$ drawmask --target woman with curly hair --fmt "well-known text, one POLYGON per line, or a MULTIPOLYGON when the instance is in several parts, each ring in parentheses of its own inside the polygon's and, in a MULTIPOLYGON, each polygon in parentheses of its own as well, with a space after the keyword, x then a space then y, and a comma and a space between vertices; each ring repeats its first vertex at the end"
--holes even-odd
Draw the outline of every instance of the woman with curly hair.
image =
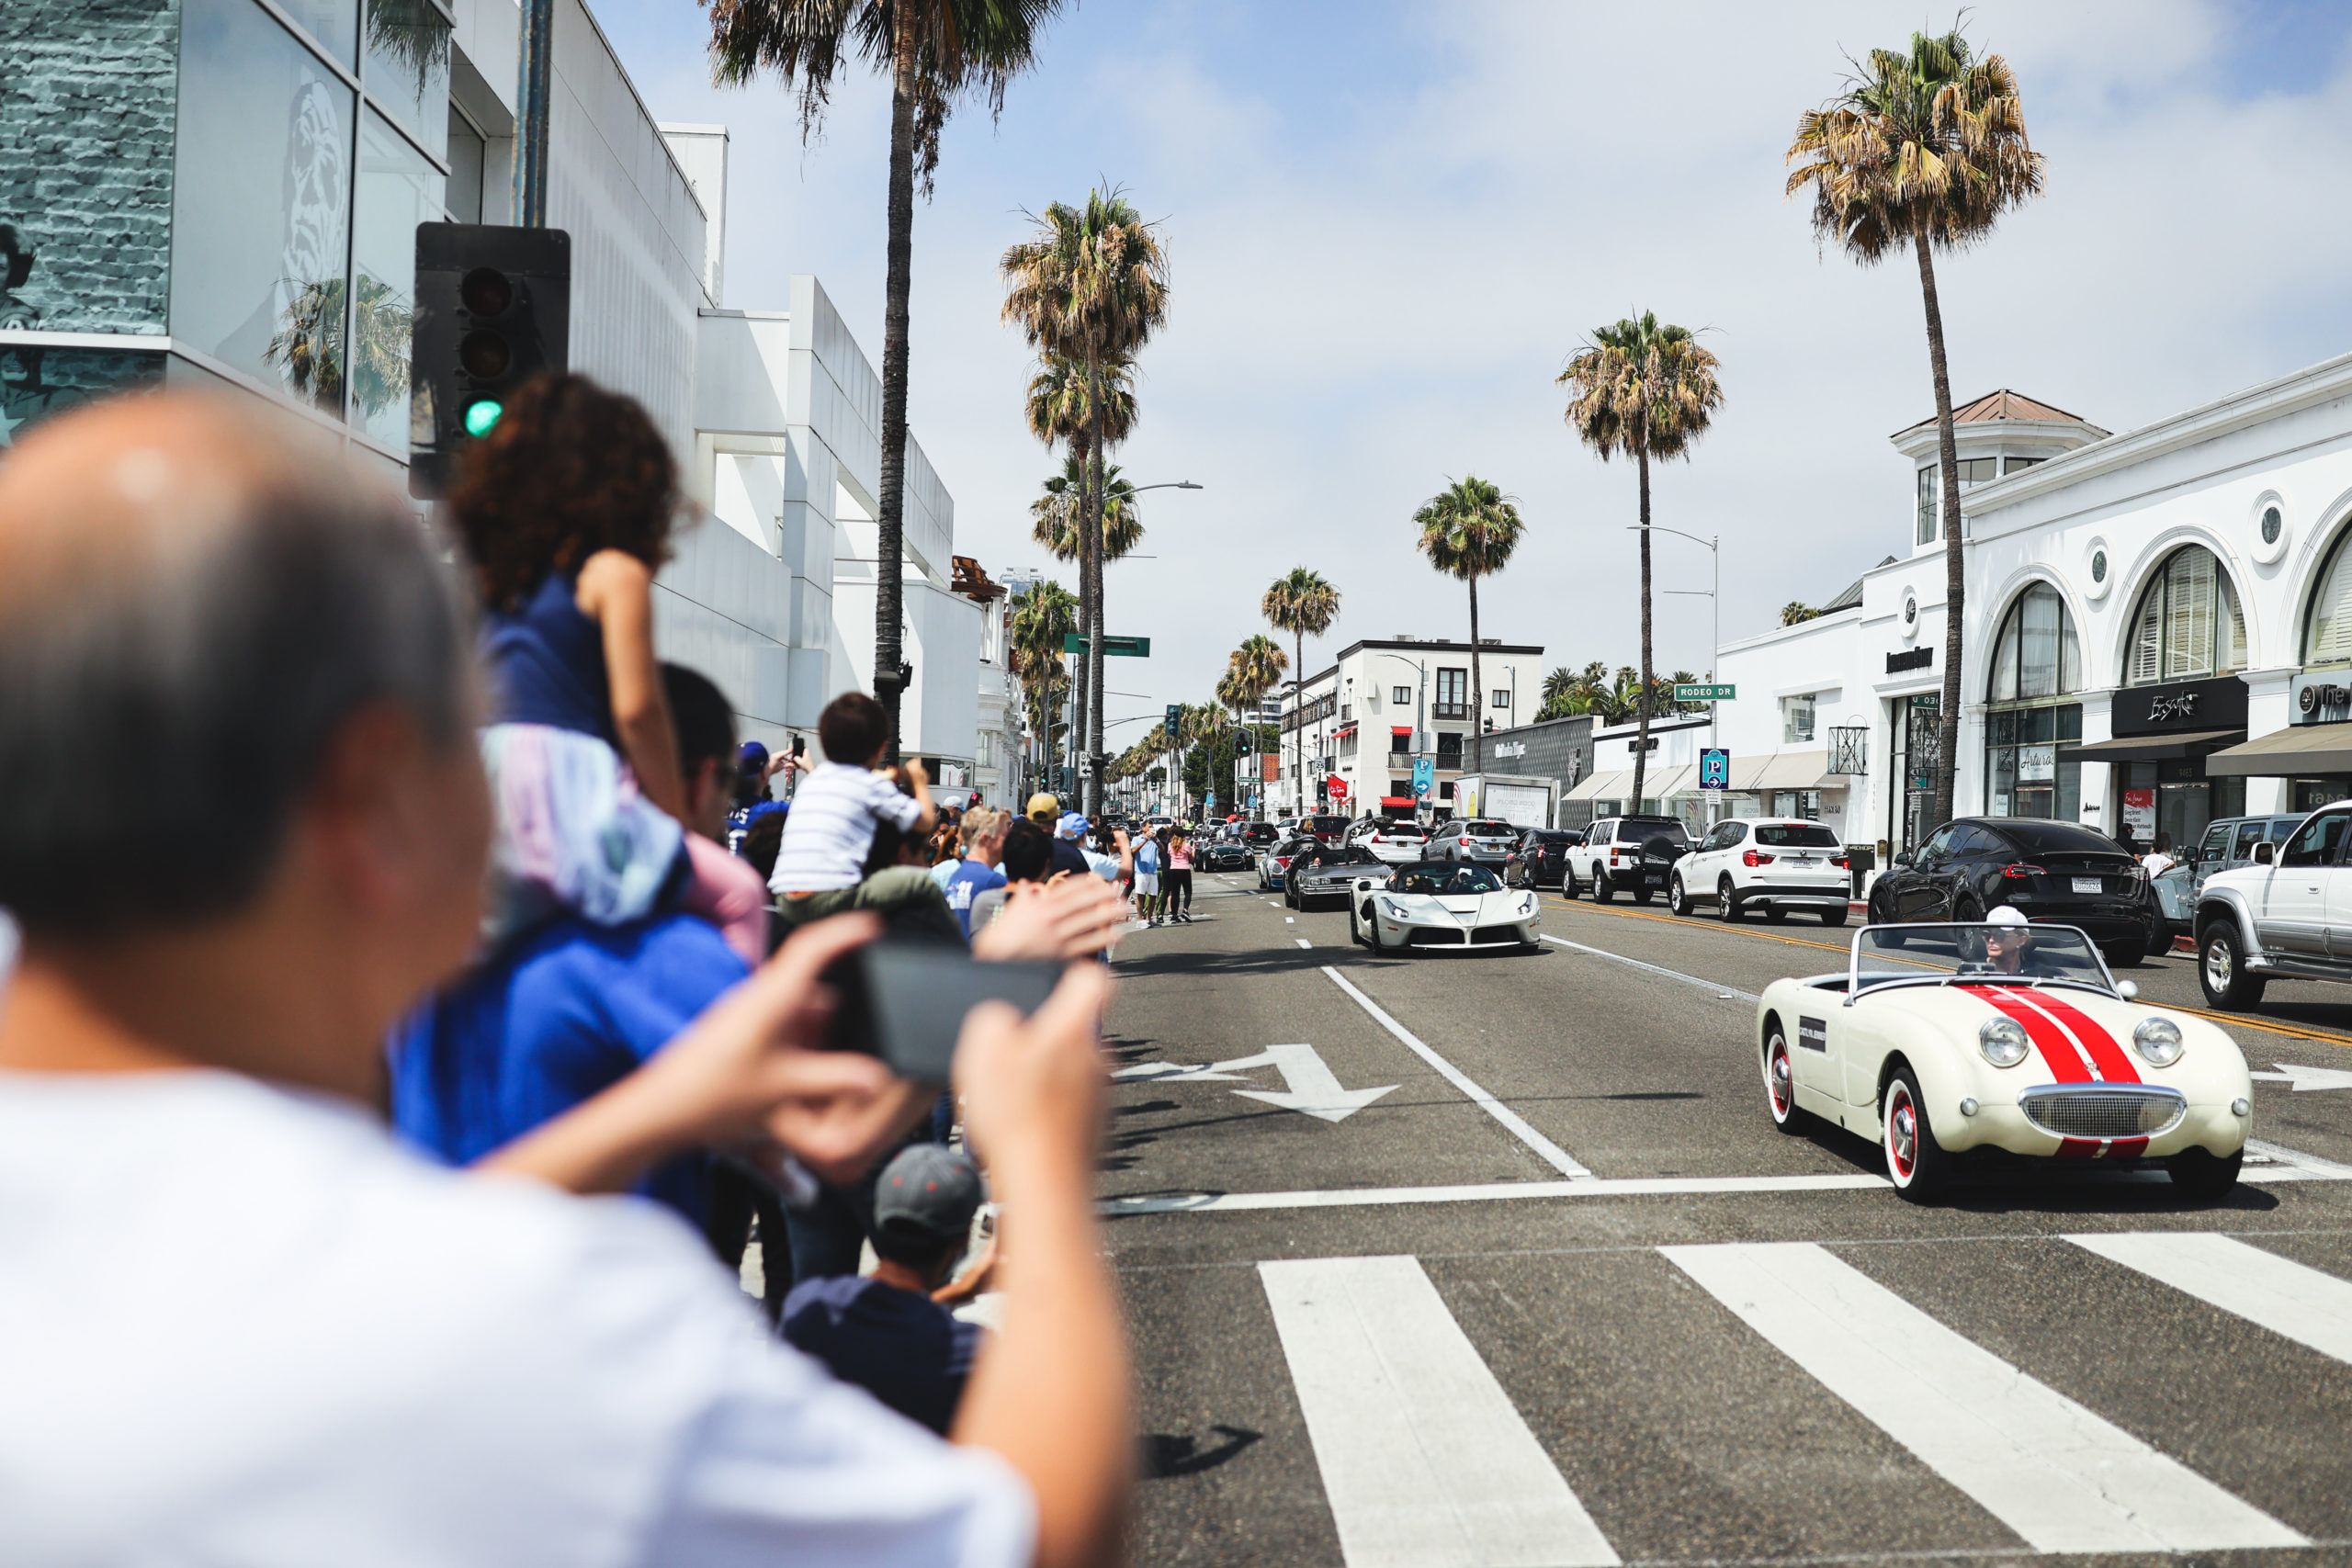
POLYGON ((750 962, 764 952, 763 888, 747 886, 748 868, 700 836, 681 830, 687 797, 652 633, 651 581, 665 559, 679 500, 675 467, 665 441, 639 404, 575 375, 537 378, 513 397, 493 431, 468 452, 447 501, 474 566, 484 611, 484 650, 495 687, 496 718, 482 741, 499 812, 490 938, 501 941, 564 908, 602 925, 629 922, 670 900, 714 919, 750 962))

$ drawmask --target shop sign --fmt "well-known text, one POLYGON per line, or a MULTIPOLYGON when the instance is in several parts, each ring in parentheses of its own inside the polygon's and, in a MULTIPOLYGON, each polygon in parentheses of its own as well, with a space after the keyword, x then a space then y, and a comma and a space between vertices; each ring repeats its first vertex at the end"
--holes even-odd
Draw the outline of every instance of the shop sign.
POLYGON ((2332 671, 2324 674, 2295 676, 2290 686, 2290 723, 2298 725, 2327 724, 2352 721, 2352 671, 2332 671))
POLYGON ((1917 670, 1928 669, 1932 666, 1934 649, 1932 645, 1925 645, 1912 649, 1888 652, 1885 656, 1885 672, 1890 675, 1917 670))
POLYGON ((2235 675, 2217 678, 2119 689, 2112 698, 2110 733, 2117 737, 2158 734, 2173 731, 2226 730, 2243 728, 2247 721, 2247 686, 2235 675))
POLYGON ((2150 843, 2154 841, 2155 828, 2155 791, 2152 789, 2127 789, 2122 794, 2123 831, 2126 839, 2150 843))

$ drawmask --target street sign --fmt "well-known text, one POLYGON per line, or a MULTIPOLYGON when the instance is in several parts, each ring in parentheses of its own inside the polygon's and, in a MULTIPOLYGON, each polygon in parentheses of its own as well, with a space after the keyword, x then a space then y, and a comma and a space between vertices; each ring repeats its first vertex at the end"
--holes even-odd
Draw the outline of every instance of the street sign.
MULTIPOLYGON (((1101 638, 1105 657, 1148 657, 1150 653, 1150 639, 1147 637, 1120 637, 1106 634, 1101 638)), ((1080 633, 1065 633, 1061 650, 1066 654, 1082 654, 1085 650, 1085 637, 1080 633)))
POLYGON ((1709 790, 1728 790, 1730 753, 1726 748, 1702 748, 1700 754, 1700 788, 1709 790))
POLYGON ((1417 797, 1427 796, 1434 786, 1434 761, 1427 757, 1416 758, 1413 765, 1412 783, 1412 792, 1417 797))
POLYGON ((1735 700, 1736 687, 1732 683, 1676 683, 1673 688, 1673 700, 1679 703, 1724 701, 1735 700))

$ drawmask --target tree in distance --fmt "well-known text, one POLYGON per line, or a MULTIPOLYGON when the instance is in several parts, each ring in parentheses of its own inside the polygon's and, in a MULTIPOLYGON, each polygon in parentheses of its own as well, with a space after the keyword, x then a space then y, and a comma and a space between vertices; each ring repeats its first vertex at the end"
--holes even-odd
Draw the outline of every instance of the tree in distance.
MULTIPOLYGON (((1047 547, 1056 558, 1068 562, 1079 558, 1088 476, 1084 459, 1075 455, 1066 458, 1063 473, 1045 479, 1039 498, 1032 503, 1033 541, 1047 547)), ((1118 465, 1110 465, 1104 473, 1102 545, 1104 561, 1118 559, 1132 552, 1142 540, 1144 530, 1133 485, 1122 477, 1118 465)))
POLYGON ((1481 676, 1476 586, 1479 577, 1495 575, 1504 568, 1522 534, 1523 525, 1514 501, 1491 483, 1465 474, 1423 504, 1412 517, 1419 533, 1418 547, 1435 569, 1467 583, 1471 650, 1469 770, 1480 768, 1486 705, 1481 676))
MULTIPOLYGON (((1294 712, 1303 715, 1304 637, 1308 635, 1322 636, 1336 618, 1341 603, 1339 592, 1318 574, 1302 564, 1273 583, 1261 599, 1261 613, 1276 629, 1293 634, 1297 652, 1293 670, 1294 712)), ((1299 791, 1299 807, 1304 811, 1306 797, 1303 753, 1305 726, 1302 718, 1296 728, 1295 782, 1299 791)))

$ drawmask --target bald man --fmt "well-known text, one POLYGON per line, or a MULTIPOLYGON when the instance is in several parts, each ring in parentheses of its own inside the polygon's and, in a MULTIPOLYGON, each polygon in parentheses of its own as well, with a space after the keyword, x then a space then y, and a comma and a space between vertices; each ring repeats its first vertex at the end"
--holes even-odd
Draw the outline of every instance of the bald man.
POLYGON ((21 927, 21 954, 0 1012, 0 1557, 22 1564, 1080 1563, 1110 1551, 1131 1439, 1119 1319, 1091 1213, 1102 1069, 1093 1032, 1104 984, 1080 968, 1026 1025, 1001 1008, 973 1013, 959 1048, 967 1124, 1022 1234, 1006 1260, 1007 1325, 979 1362, 950 1443, 895 1416, 770 1338, 741 1292, 675 1224, 628 1200, 583 1201, 555 1190, 615 1190, 680 1148, 766 1137, 843 1178, 899 1129, 874 1111, 904 1099, 873 1061, 810 1049, 826 1014, 815 970, 872 931, 871 922, 814 925, 630 1078, 494 1157, 494 1175, 447 1172, 400 1150, 374 1111, 388 1026, 466 959, 477 929, 490 814, 475 747, 469 626, 437 540, 382 486, 261 406, 145 395, 59 418, 0 457, 0 899, 21 927), (126 775, 124 755, 157 758, 164 785, 126 775))

